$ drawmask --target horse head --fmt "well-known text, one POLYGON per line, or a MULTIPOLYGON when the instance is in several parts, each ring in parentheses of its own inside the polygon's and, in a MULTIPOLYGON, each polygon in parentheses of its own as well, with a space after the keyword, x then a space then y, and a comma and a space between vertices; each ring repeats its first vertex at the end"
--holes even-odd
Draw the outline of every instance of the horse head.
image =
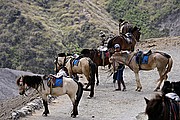
POLYGON ((163 108, 164 100, 164 96, 162 96, 158 94, 156 94, 155 98, 154 98, 150 100, 149 100, 146 98, 144 98, 146 102, 146 106, 147 105, 145 110, 145 114, 149 115, 148 116, 148 120, 163 120, 163 111, 164 113, 163 108))
POLYGON ((132 30, 131 32, 135 38, 138 43, 140 39, 141 31, 140 33, 141 28, 138 28, 136 25, 132 30))
POLYGON ((27 88, 27 84, 26 86, 25 82, 22 75, 21 77, 20 75, 19 79, 18 77, 16 82, 19 89, 19 93, 20 95, 24 95, 27 88))
POLYGON ((18 78, 16 82, 18 87, 19 87, 19 93, 20 95, 24 95, 27 90, 29 90, 29 88, 33 88, 37 90, 40 85, 43 85, 43 80, 41 76, 36 76, 38 75, 33 76, 25 75, 26 76, 22 76, 18 78))
POLYGON ((158 94, 156 94, 155 98, 154 98, 150 100, 149 101, 146 97, 145 100, 147 105, 145 110, 145 114, 149 115, 148 116, 148 120, 167 120, 174 119, 172 120, 179 119, 179 109, 176 109, 180 107, 179 106, 178 102, 172 99, 167 96, 158 94))
POLYGON ((66 54, 64 53, 59 53, 58 56, 54 61, 55 66, 54 71, 56 71, 56 73, 63 67, 65 66, 66 60, 66 54))

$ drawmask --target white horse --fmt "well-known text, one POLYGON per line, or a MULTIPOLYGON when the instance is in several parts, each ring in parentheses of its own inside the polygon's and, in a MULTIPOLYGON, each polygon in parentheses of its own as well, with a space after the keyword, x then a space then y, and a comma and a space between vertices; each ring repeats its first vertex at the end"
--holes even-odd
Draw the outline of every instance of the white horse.
POLYGON ((82 83, 74 81, 72 78, 65 77, 61 76, 66 74, 64 73, 66 72, 63 71, 59 72, 59 76, 49 75, 45 77, 44 75, 43 78, 40 76, 27 76, 29 75, 22 76, 17 79, 17 84, 19 88, 19 94, 21 95, 25 94, 26 90, 30 87, 33 88, 38 91, 38 92, 41 96, 43 100, 43 103, 45 110, 43 113, 44 116, 48 116, 46 115, 50 113, 49 112, 47 98, 48 95, 56 96, 60 96, 66 94, 68 95, 71 100, 73 105, 73 109, 72 112, 71 117, 76 117, 78 114, 78 105, 83 93, 83 87, 82 83), (62 84, 59 86, 53 86, 55 85, 54 80, 56 80, 56 77, 58 77, 58 79, 61 79, 62 84), (50 80, 47 80, 48 79, 50 80))

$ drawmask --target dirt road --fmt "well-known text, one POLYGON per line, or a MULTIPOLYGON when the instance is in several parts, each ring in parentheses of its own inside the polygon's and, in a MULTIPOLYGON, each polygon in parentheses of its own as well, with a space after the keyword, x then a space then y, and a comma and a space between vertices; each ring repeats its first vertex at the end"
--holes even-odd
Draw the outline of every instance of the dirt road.
MULTIPOLYGON (((99 67, 100 71, 99 78, 100 76, 100 85, 95 87, 95 97, 91 99, 87 99, 89 92, 85 91, 81 100, 79 107, 79 116, 75 119, 82 120, 126 120, 144 120, 148 119, 143 114, 146 105, 143 97, 152 98, 156 92, 153 92, 157 84, 156 81, 159 77, 156 69, 151 71, 141 71, 140 74, 141 83, 143 88, 141 92, 136 92, 135 90, 136 86, 134 73, 126 66, 124 73, 124 77, 125 83, 127 87, 127 91, 124 92, 120 91, 114 91, 114 85, 112 82, 112 76, 109 78, 107 78, 108 75, 105 70, 99 67)), ((168 74, 169 76, 168 80, 173 81, 178 81, 180 76, 179 72, 180 64, 179 59, 180 61, 180 36, 175 38, 168 38, 156 39, 139 43, 136 48, 146 51, 150 50, 149 49, 161 51, 165 52, 171 55, 174 61, 172 71, 168 74)), ((74 119, 70 117, 70 114, 72 107, 71 103, 67 95, 61 96, 49 105, 50 113, 49 117, 43 117, 41 116, 43 109, 35 112, 32 116, 28 116, 20 119, 24 120, 32 120, 36 119, 41 120, 69 120, 74 119)))

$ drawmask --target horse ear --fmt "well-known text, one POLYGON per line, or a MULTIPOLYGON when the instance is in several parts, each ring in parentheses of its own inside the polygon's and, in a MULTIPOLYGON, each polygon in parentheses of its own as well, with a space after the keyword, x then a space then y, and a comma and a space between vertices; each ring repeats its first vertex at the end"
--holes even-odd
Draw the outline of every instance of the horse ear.
POLYGON ((138 29, 140 32, 141 28, 141 27, 139 27, 138 29))
POLYGON ((146 102, 146 104, 148 104, 150 100, 148 100, 148 99, 144 97, 144 98, 146 102))

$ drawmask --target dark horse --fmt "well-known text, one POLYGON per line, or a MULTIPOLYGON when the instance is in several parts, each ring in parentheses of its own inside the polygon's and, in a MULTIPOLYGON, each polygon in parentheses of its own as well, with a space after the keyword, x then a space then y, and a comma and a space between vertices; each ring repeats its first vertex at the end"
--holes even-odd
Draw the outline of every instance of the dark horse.
POLYGON ((149 100, 146 97, 145 100, 147 105, 146 108, 145 112, 148 116, 148 120, 180 120, 180 116, 179 116, 180 111, 180 107, 179 102, 176 101, 170 98, 163 95, 162 96, 158 94, 153 99, 149 100))
POLYGON ((78 105, 83 93, 83 87, 82 83, 74 81, 72 78, 65 77, 61 77, 62 83, 62 85, 60 86, 52 87, 52 82, 54 77, 50 75, 42 78, 41 76, 31 76, 25 75, 27 76, 22 76, 17 79, 17 84, 19 88, 19 94, 21 95, 25 94, 25 93, 28 89, 29 88, 34 88, 39 94, 42 97, 43 103, 45 110, 43 113, 44 116, 48 116, 46 115, 49 114, 48 104, 47 97, 49 95, 56 96, 60 96, 66 94, 68 95, 71 100, 73 105, 73 109, 72 112, 71 117, 76 117, 77 114, 78 116, 78 105), (46 78, 47 80, 42 80, 46 78))
POLYGON ((124 34, 120 34, 119 36, 115 36, 115 37, 108 41, 108 43, 107 47, 110 52, 113 53, 114 49, 114 45, 117 44, 119 44, 121 48, 121 50, 135 51, 134 50, 134 49, 137 41, 138 42, 139 42, 140 36, 140 28, 134 27, 131 32, 132 33, 127 33, 129 34, 128 36, 130 37, 128 37, 124 34), (130 40, 130 42, 127 41, 130 40))
POLYGON ((81 53, 84 57, 88 57, 95 63, 97 67, 96 68, 96 77, 97 81, 96 85, 99 85, 98 70, 98 66, 104 66, 109 65, 110 68, 109 56, 110 58, 110 53, 107 51, 102 51, 95 49, 83 49, 81 52, 81 53))
POLYGON ((170 92, 176 93, 179 97, 180 95, 180 81, 176 82, 165 81, 163 86, 161 90, 163 94, 172 93, 170 92))

